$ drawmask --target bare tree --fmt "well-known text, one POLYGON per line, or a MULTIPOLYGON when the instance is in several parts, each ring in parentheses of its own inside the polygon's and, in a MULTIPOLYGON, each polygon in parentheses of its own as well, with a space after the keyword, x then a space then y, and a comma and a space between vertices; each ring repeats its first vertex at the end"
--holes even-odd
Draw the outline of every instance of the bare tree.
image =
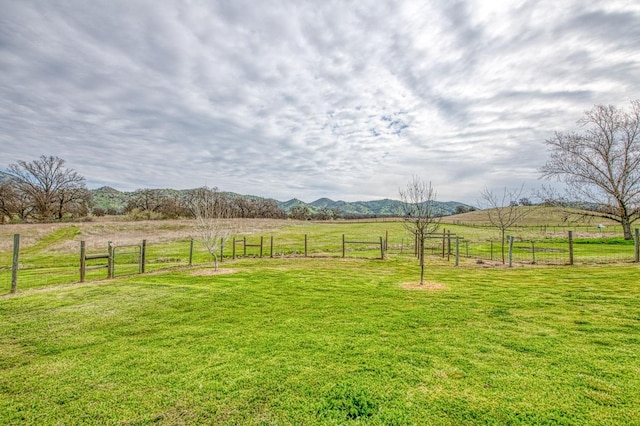
POLYGON ((302 205, 296 205, 291 208, 289 213, 289 217, 296 220, 306 220, 311 218, 311 211, 308 206, 302 205))
POLYGON ((500 230, 501 238, 501 245, 502 263, 505 264, 505 242, 506 232, 532 211, 531 207, 523 207, 518 205, 524 190, 524 183, 520 188, 510 189, 505 187, 501 196, 496 194, 485 187, 481 194, 481 203, 486 207, 485 209, 489 222, 500 230))
POLYGON ((0 223, 4 223, 6 217, 10 220, 13 216, 17 214, 19 197, 10 181, 0 181, 0 223))
POLYGON ((426 236, 437 231, 440 225, 440 220, 442 216, 442 210, 436 200, 436 192, 430 182, 426 182, 422 180, 417 176, 413 176, 404 189, 399 189, 399 195, 402 202, 402 209, 401 214, 404 219, 404 225, 407 230, 416 236, 418 244, 418 250, 420 266, 420 284, 424 284, 424 243, 426 236))
POLYGON ((162 201, 158 209, 158 213, 160 214, 162 218, 171 219, 177 219, 181 217, 185 217, 189 216, 188 208, 185 206, 182 198, 178 192, 170 193, 163 197, 162 201))
POLYGON ((554 137, 545 141, 551 151, 549 160, 540 170, 543 178, 555 178, 566 183, 573 197, 596 206, 586 215, 607 218, 621 224, 625 239, 632 239, 631 225, 640 218, 640 100, 633 100, 628 111, 614 106, 597 105, 585 112, 585 117, 577 122, 586 130, 582 133, 571 132, 567 133, 556 132, 554 137))
POLYGON ((286 212, 279 207, 276 201, 272 199, 267 199, 261 198, 256 200, 257 207, 256 209, 258 218, 286 218, 286 212))
POLYGON ((43 221, 50 220, 68 204, 72 202, 65 194, 86 191, 85 179, 75 171, 65 167, 65 161, 55 156, 43 156, 31 162, 20 161, 9 165, 8 173, 12 178, 12 184, 15 191, 20 195, 27 198, 33 210, 33 215, 38 219, 43 221))
POLYGON ((64 189, 58 192, 56 201, 56 217, 59 219, 63 219, 66 214, 73 216, 71 217, 85 216, 89 213, 92 202, 91 198, 91 194, 87 188, 79 186, 64 189))
POLYGON ((164 190, 144 188, 134 191, 126 205, 124 211, 136 217, 142 212, 143 218, 150 219, 158 217, 164 202, 167 197, 164 190))
POLYGON ((195 227, 200 239, 214 259, 214 268, 217 272, 219 263, 217 252, 221 246, 230 236, 231 232, 226 221, 230 216, 231 211, 229 201, 215 188, 202 187, 190 191, 187 196, 186 204, 195 218, 196 223, 195 227))

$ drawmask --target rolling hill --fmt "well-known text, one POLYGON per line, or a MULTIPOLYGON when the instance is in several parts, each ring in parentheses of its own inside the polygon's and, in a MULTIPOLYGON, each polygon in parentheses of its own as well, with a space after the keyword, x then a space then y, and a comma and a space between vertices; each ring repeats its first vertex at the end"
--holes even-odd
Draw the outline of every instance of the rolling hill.
MULTIPOLYGON (((300 206, 307 207, 312 213, 316 213, 324 209, 339 211, 343 216, 392 216, 397 215, 400 210, 401 202, 397 200, 386 199, 370 201, 353 202, 337 201, 326 198, 319 199, 310 203, 306 203, 298 199, 294 198, 287 201, 276 201, 279 207, 286 212, 290 212, 294 206, 300 206)), ((94 206, 105 210, 114 209, 121 212, 134 192, 122 192, 110 187, 102 187, 100 188, 91 190, 94 206)), ((440 202, 441 207, 445 215, 454 214, 459 206, 469 210, 474 207, 458 202, 440 202)), ((257 198, 261 198, 251 195, 242 195, 234 193, 224 193, 230 196, 238 197, 257 198)), ((177 193, 186 192, 186 190, 171 190, 167 189, 166 192, 177 193)))

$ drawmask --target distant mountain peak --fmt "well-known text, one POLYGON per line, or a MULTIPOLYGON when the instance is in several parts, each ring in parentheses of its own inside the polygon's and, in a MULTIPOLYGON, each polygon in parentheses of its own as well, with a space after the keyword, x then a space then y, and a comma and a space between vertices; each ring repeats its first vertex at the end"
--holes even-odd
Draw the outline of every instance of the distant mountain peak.
POLYGON ((319 199, 318 199, 310 203, 312 206, 320 208, 327 207, 336 203, 336 202, 328 198, 324 197, 319 199))

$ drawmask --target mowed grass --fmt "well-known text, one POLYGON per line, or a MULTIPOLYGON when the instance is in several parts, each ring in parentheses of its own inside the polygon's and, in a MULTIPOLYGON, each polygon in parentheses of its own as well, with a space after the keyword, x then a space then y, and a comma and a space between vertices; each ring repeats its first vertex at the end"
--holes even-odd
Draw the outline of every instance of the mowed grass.
POLYGON ((640 413, 640 270, 637 265, 609 267, 485 268, 428 262, 427 284, 420 289, 406 289, 402 284, 414 282, 419 272, 414 258, 396 256, 384 261, 364 258, 299 258, 245 259, 221 265, 231 273, 214 275, 206 268, 191 268, 60 287, 30 290, 0 298, 0 424, 400 424, 458 425, 463 424, 639 424, 640 413))

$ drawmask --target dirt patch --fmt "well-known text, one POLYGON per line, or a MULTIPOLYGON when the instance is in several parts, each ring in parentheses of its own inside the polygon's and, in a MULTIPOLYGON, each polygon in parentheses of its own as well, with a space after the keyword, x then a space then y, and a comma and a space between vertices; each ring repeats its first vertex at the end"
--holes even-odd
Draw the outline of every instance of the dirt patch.
POLYGON ((196 276, 209 276, 218 275, 231 274, 237 272, 235 269, 220 269, 216 270, 212 268, 210 269, 203 269, 196 271, 192 272, 191 275, 196 276))
POLYGON ((434 282, 424 282, 422 285, 418 282, 410 282, 408 283, 401 283, 402 287, 409 290, 417 290, 430 291, 443 290, 447 288, 445 284, 434 282))

